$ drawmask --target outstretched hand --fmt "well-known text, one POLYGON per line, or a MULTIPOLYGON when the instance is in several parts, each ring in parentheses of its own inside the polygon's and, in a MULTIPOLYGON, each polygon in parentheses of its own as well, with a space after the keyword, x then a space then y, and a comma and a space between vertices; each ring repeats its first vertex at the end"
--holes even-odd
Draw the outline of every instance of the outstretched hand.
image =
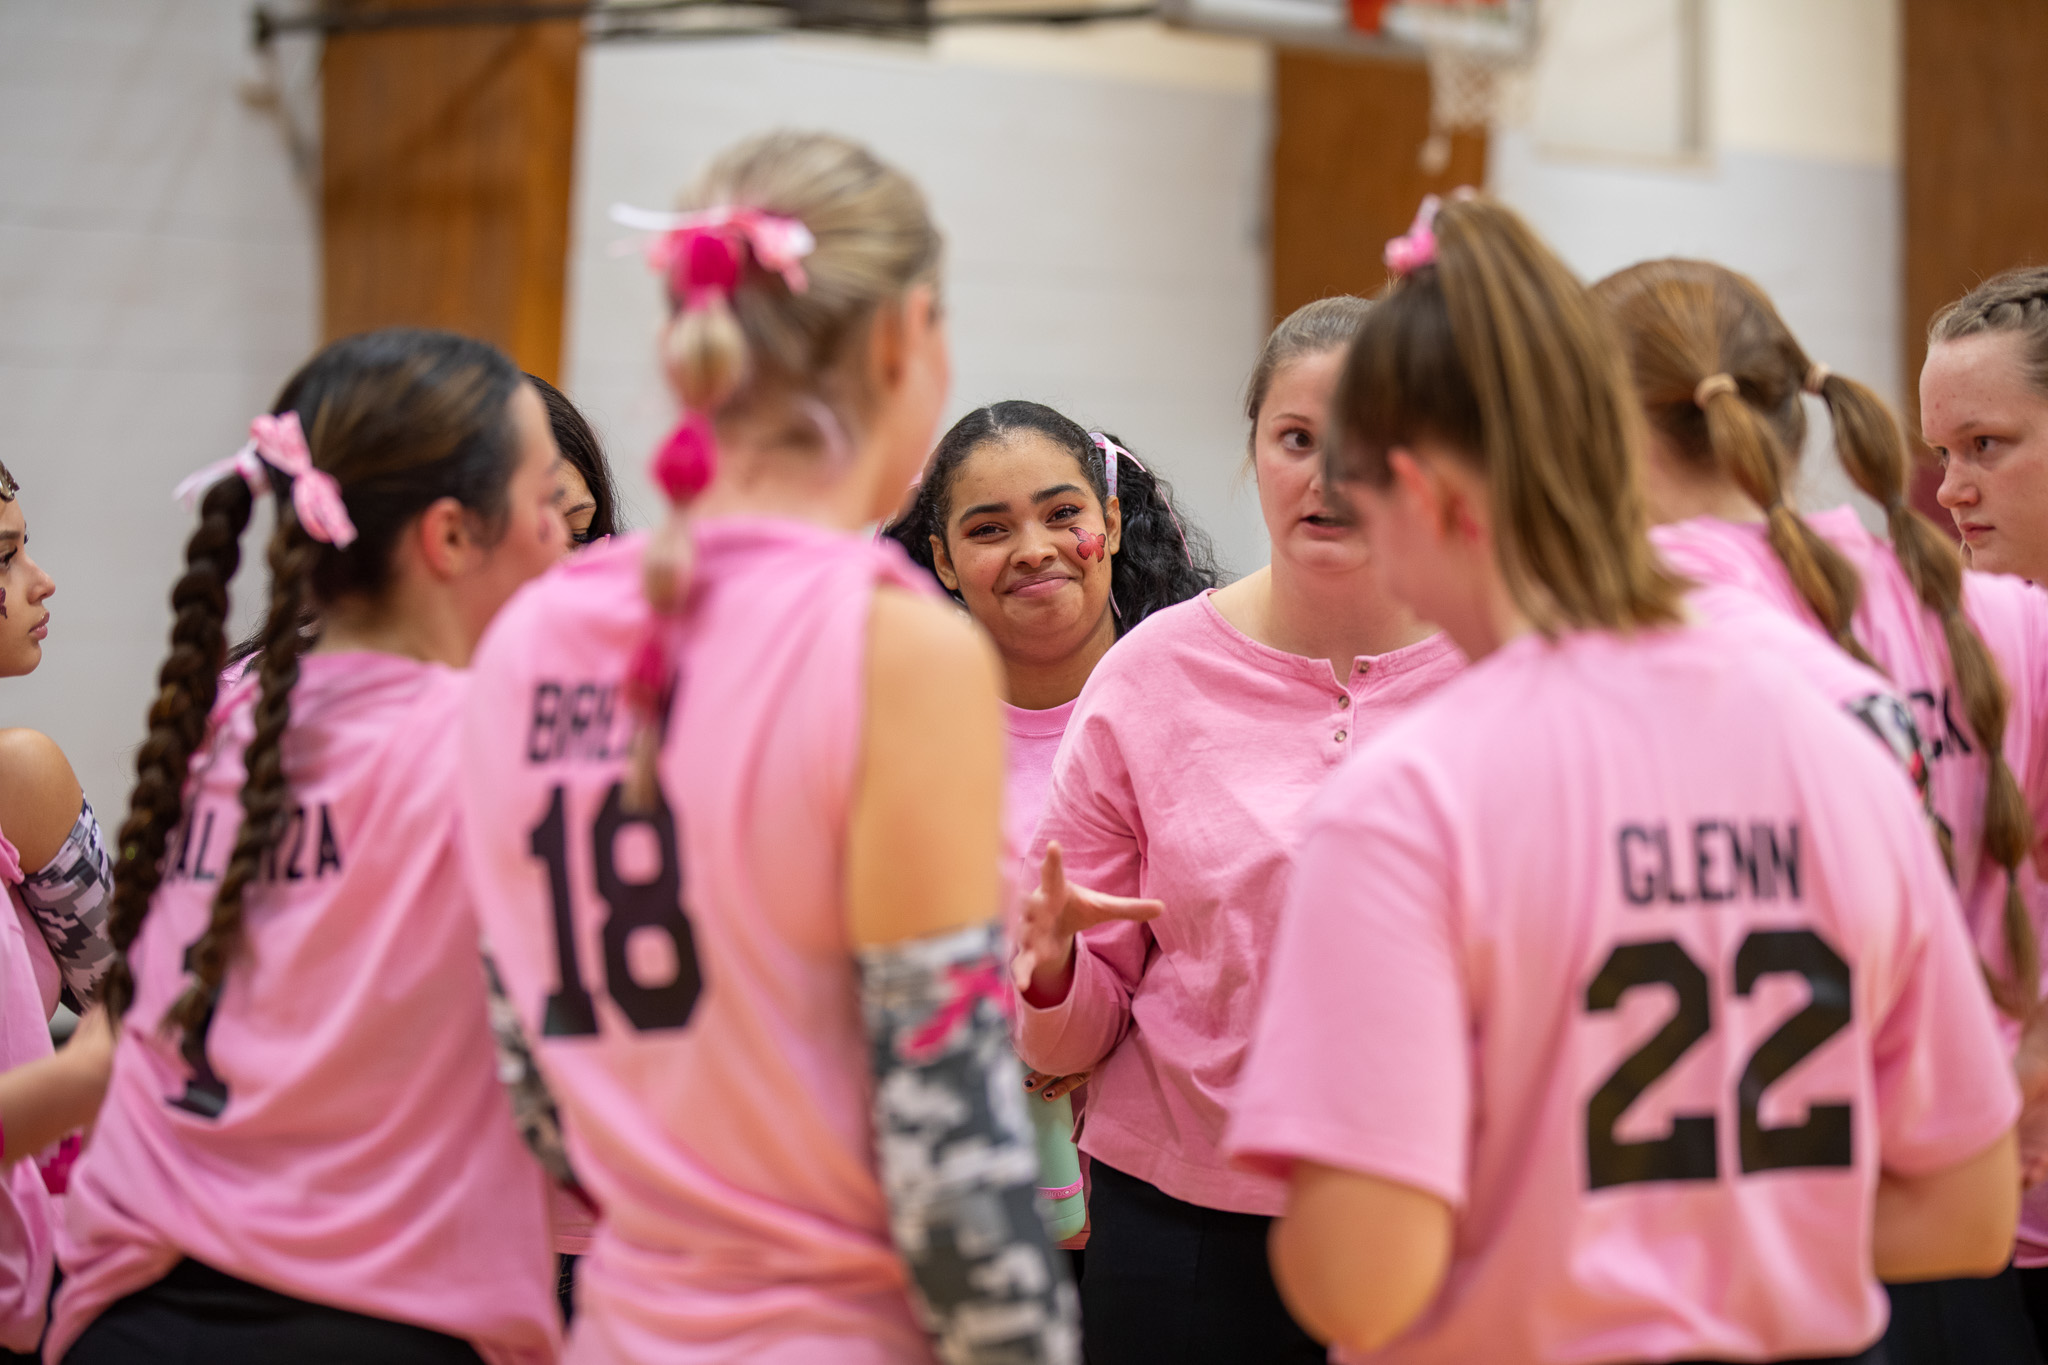
POLYGON ((1160 900, 1123 897, 1097 892, 1065 879, 1061 847, 1055 842, 1049 845, 1042 865, 1040 886, 1027 897, 1018 931, 1013 977, 1017 987, 1033 1005, 1048 1006, 1063 1000, 1072 981, 1075 935, 1088 928, 1113 921, 1150 921, 1166 909, 1160 900))

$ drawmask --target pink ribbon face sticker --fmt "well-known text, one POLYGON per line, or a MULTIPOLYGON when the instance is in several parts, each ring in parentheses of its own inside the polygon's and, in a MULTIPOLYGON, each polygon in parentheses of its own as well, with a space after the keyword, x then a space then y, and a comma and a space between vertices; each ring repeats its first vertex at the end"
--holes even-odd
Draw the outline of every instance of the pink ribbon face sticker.
POLYGON ((1070 527, 1069 529, 1077 538, 1079 557, 1084 560, 1093 559, 1107 559, 1106 533, 1091 533, 1082 527, 1070 527))

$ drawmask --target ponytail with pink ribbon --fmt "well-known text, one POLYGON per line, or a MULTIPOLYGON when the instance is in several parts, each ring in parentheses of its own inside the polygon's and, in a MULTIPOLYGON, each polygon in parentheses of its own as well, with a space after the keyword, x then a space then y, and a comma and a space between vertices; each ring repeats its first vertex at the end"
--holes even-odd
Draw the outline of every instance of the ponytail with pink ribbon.
POLYGON ((202 468, 179 483, 173 494, 188 510, 195 508, 205 491, 226 477, 240 476, 257 495, 271 490, 271 469, 291 479, 291 499, 298 521, 311 538, 341 548, 351 545, 358 536, 334 476, 314 466, 297 411, 277 415, 263 414, 251 420, 251 440, 231 456, 202 468))
MULTIPOLYGON (((710 413, 686 407, 676 427, 655 452, 651 473, 674 510, 670 528, 650 538, 643 566, 653 613, 629 663, 623 694, 635 721, 627 799, 636 810, 651 807, 658 796, 654 768, 662 731, 678 682, 672 633, 691 554, 687 535, 676 519, 713 480, 719 463, 716 433, 710 413)), ((660 212, 618 204, 610 212, 615 223, 656 234, 646 246, 646 261, 662 276, 677 316, 708 310, 728 311, 749 257, 765 272, 779 277, 792 294, 806 292, 809 281, 802 262, 816 249, 815 237, 802 221, 745 206, 725 205, 687 213, 660 212)))

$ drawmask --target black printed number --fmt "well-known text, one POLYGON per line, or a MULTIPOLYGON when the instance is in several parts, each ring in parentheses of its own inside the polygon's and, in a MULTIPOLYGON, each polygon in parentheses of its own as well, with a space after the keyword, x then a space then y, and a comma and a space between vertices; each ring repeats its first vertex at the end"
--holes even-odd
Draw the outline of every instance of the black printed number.
MULTIPOLYGON (((606 991, 637 1030, 680 1028, 689 1022, 702 987, 692 929, 681 904, 682 872, 674 815, 658 793, 653 810, 630 814, 623 809, 621 785, 613 784, 594 823, 591 835, 596 887, 608 910, 602 931, 606 991), (652 930, 668 936, 676 964, 675 975, 665 983, 649 987, 634 977, 627 959, 628 940, 639 930, 652 930), (650 881, 630 882, 617 870, 616 851, 620 834, 632 826, 645 826, 654 838, 660 862, 650 881)), ((592 1035, 598 1031, 593 998, 582 977, 573 924, 569 882, 564 790, 554 788, 546 815, 530 834, 530 850, 548 866, 560 984, 545 1002, 543 1036, 592 1035)))
MULTIPOLYGON (((1654 1181, 1709 1180, 1718 1177, 1717 1118, 1712 1114, 1674 1115, 1667 1137, 1633 1142, 1617 1140, 1612 1130, 1634 1101, 1712 1029, 1708 976, 1676 941, 1661 941, 1617 945, 1587 988, 1586 1008, 1594 1013, 1613 1009, 1631 988, 1667 984, 1677 993, 1677 1009, 1663 1028, 1623 1062, 1594 1093, 1587 1105, 1587 1169, 1590 1188, 1654 1181)), ((1735 993, 1746 998, 1764 975, 1798 974, 1809 983, 1810 1003, 1761 1043, 1746 1064, 1736 1089, 1742 1173, 1801 1167, 1845 1167, 1851 1164, 1851 1110, 1847 1104, 1812 1105, 1804 1123, 1771 1129, 1762 1125, 1759 1109, 1765 1091, 1851 1022, 1849 966, 1817 934, 1803 930, 1757 931, 1746 937, 1736 956, 1735 993)))
MULTIPOLYGON (((209 1120, 220 1118, 228 1102, 229 1092, 227 1085, 212 1069, 205 1049, 215 1011, 209 1008, 199 1026, 184 1037, 181 1044, 181 1054, 192 1072, 181 1095, 167 1099, 171 1106, 209 1120)), ((187 971, 192 970, 196 941, 186 949, 183 965, 187 971)))
POLYGON ((1711 1115, 1674 1115, 1669 1137, 1628 1143, 1614 1138, 1613 1127, 1639 1096, 1711 1030, 1711 1013, 1707 975, 1675 941, 1663 941, 1617 945, 1587 990, 1586 1009, 1597 1012, 1613 1009, 1630 989, 1658 982, 1675 988, 1679 1007, 1663 1028, 1623 1062, 1590 1099, 1587 1110, 1588 1166, 1591 1188, 1648 1181, 1713 1179, 1717 1172, 1715 1118, 1711 1115))

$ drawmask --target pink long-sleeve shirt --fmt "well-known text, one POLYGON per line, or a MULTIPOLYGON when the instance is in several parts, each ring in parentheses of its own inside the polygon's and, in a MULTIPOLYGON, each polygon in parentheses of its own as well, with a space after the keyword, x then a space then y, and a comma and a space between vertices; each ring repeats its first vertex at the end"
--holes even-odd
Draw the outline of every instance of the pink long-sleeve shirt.
POLYGON ((1327 660, 1290 654, 1253 641, 1226 621, 1206 594, 1153 615, 1105 656, 1083 690, 1056 761, 1047 809, 1033 845, 1033 866, 1052 840, 1061 844, 1070 878, 1105 893, 1160 898, 1167 910, 1152 923, 1104 925, 1081 936, 1071 991, 1052 1008, 1019 1007, 1019 1049, 1026 1063, 1056 1075, 1097 1068, 1080 1140, 1082 1151, 1179 1199, 1212 1208, 1270 1215, 1283 1210, 1285 1186, 1270 1175, 1229 1168, 1219 1152, 1229 1104, 1257 1012, 1265 968, 1286 889, 1297 815, 1346 755, 1463 668, 1461 653, 1442 635, 1380 656, 1358 658, 1341 684, 1327 660))

